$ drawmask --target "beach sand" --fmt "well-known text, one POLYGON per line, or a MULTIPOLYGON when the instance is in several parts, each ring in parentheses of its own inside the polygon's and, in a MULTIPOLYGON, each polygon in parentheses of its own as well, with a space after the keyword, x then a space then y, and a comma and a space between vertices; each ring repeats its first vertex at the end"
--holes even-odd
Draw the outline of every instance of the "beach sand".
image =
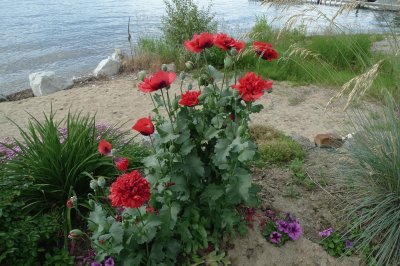
MULTIPOLYGON (((57 119, 65 118, 69 110, 74 111, 81 111, 85 113, 96 114, 96 121, 111 124, 127 122, 124 127, 128 129, 141 117, 151 115, 153 106, 150 97, 138 91, 136 78, 134 74, 116 76, 109 80, 102 80, 45 96, 29 98, 17 101, 0 103, 0 140, 9 137, 19 137, 18 129, 8 118, 20 126, 25 127, 31 115, 42 121, 44 113, 49 114, 52 107, 56 114, 57 119)), ((312 140, 317 133, 335 132, 344 135, 349 134, 349 119, 346 113, 342 111, 344 100, 325 111, 325 106, 329 100, 337 91, 312 85, 292 87, 288 82, 274 82, 273 92, 264 96, 258 103, 264 104, 264 109, 259 113, 252 116, 252 123, 272 126, 288 134, 297 134, 312 140)), ((172 94, 180 92, 176 83, 171 90, 172 94)), ((376 104, 368 103, 369 108, 375 109, 376 104)))

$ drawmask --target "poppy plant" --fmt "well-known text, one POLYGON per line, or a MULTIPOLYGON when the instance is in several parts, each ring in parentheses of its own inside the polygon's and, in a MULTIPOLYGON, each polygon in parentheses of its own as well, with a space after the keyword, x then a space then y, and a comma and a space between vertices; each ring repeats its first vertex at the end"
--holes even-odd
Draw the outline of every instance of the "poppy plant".
POLYGON ((109 198, 113 207, 139 208, 146 202, 150 199, 150 186, 148 181, 142 177, 138 171, 135 170, 130 173, 124 174, 116 179, 116 181, 111 185, 109 198))
POLYGON ((272 87, 272 81, 268 80, 264 81, 260 76, 257 76, 254 72, 250 72, 240 79, 239 80, 239 84, 237 85, 232 85, 232 88, 238 90, 241 97, 244 101, 254 101, 258 99, 262 96, 264 95, 264 91, 266 90, 270 90, 272 87))
POLYGON ((140 91, 147 93, 152 92, 168 87, 175 81, 176 77, 176 73, 172 72, 160 71, 158 71, 150 77, 144 77, 144 81, 139 84, 138 86, 140 91))
POLYGON ((214 34, 214 45, 226 51, 231 50, 229 49, 235 48, 239 53, 245 46, 245 45, 244 41, 237 41, 233 38, 224 33, 214 34))
POLYGON ((198 92, 194 91, 189 91, 183 94, 181 99, 179 102, 180 105, 185 106, 191 107, 197 105, 199 102, 198 97, 199 97, 201 93, 199 90, 198 92))
POLYGON ((154 130, 154 126, 150 118, 150 117, 148 118, 140 118, 135 124, 132 128, 132 129, 137 131, 143 135, 146 136, 148 136, 154 133, 155 129, 154 130))
POLYGON ((108 142, 105 140, 101 140, 99 143, 98 147, 98 151, 103 155, 108 156, 112 155, 112 145, 108 142))
POLYGON ((213 39, 213 35, 209 33, 205 32, 202 33, 198 35, 196 33, 191 40, 184 41, 184 45, 186 49, 190 51, 195 53, 199 53, 205 49, 207 48, 211 48, 214 44, 213 39))
POLYGON ((263 42, 254 42, 253 45, 253 47, 255 51, 258 56, 265 60, 271 61, 278 58, 278 54, 276 50, 273 48, 271 44, 263 42))

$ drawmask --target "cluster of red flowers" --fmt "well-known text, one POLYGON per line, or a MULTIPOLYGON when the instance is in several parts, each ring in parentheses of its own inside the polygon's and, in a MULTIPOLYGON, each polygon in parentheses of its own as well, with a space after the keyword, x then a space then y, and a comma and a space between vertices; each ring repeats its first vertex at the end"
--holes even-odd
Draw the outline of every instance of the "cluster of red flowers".
POLYGON ((111 184, 109 198, 111 201, 112 206, 116 207, 137 208, 141 207, 142 205, 150 199, 150 189, 149 182, 141 176, 138 171, 135 170, 130 173, 123 174, 123 175, 117 178, 115 182, 111 184))
POLYGON ((199 102, 198 97, 200 96, 201 92, 199 91, 189 91, 183 94, 182 93, 182 97, 180 101, 179 102, 180 105, 191 107, 197 105, 199 102))
MULTIPOLYGON (((185 48, 190 51, 196 53, 201 53, 205 48, 210 48, 214 45, 218 47, 223 50, 227 51, 234 48, 239 52, 245 47, 245 41, 237 41, 233 38, 223 33, 213 35, 206 32, 204 32, 198 35, 197 34, 193 36, 192 40, 188 40, 184 42, 185 48)), ((271 44, 263 42, 253 42, 253 48, 255 53, 263 59, 270 61, 278 58, 278 54, 271 44)))
POLYGON ((264 95, 264 91, 269 90, 272 88, 272 81, 268 80, 264 81, 260 76, 257 76, 254 72, 250 72, 240 79, 239 80, 239 84, 237 85, 232 85, 232 88, 238 90, 241 97, 244 101, 254 101, 258 99, 262 96, 264 95))
POLYGON ((226 51, 235 48, 239 53, 245 46, 244 41, 237 41, 233 38, 227 35, 228 34, 221 33, 213 35, 206 32, 204 32, 198 35, 196 33, 191 40, 184 41, 185 48, 191 52, 198 53, 202 52, 205 48, 210 48, 214 45, 226 51))

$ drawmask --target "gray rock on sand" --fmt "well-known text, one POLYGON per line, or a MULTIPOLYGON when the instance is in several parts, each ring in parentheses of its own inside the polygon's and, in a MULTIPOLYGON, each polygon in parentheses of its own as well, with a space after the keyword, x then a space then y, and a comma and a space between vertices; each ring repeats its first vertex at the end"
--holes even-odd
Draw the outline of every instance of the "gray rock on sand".
POLYGON ((54 93, 55 92, 71 88, 74 84, 72 78, 66 78, 58 76, 52 71, 45 71, 41 72, 31 73, 29 76, 30 85, 32 89, 34 96, 42 96, 54 93))
POLYGON ((0 95, 0 102, 3 102, 8 101, 7 97, 5 95, 1 94, 0 95))
POLYGON ((118 73, 120 69, 121 65, 121 62, 113 59, 110 57, 108 57, 108 58, 101 61, 96 68, 93 73, 96 77, 101 76, 105 76, 109 77, 114 75, 118 73))

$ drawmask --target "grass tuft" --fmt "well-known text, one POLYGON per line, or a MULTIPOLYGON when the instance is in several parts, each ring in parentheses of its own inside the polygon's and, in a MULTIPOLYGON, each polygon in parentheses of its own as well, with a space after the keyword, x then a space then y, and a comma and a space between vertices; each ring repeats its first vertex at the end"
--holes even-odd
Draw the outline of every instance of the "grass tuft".
POLYGON ((259 151, 260 157, 263 163, 276 164, 280 165, 281 164, 287 163, 296 158, 302 160, 305 156, 305 152, 301 146, 295 141, 281 132, 271 127, 261 126, 256 125, 250 128, 251 135, 259 147, 259 151))

